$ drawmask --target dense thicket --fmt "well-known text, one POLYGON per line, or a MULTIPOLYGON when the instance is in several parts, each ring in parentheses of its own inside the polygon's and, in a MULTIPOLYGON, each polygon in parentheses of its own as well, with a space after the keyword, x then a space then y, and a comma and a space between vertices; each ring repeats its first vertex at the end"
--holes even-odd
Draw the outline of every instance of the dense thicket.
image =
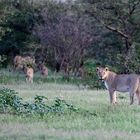
MULTIPOLYGON (((89 72, 86 73, 92 73, 92 69, 95 70, 96 64, 107 65, 113 68, 117 71, 124 72, 136 72, 140 73, 140 0, 82 0, 61 2, 55 1, 22 0, 0 0, 0 55, 4 55, 11 60, 16 54, 25 55, 35 55, 37 62, 41 61, 48 64, 46 65, 58 71, 63 69, 65 73, 74 73, 75 75, 84 68, 89 72)), ((9 60, 8 63, 12 63, 9 60)))

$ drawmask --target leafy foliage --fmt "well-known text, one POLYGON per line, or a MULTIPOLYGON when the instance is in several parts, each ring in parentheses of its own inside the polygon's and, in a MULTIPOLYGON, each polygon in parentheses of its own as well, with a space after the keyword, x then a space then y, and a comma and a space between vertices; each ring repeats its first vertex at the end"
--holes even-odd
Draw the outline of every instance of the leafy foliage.
POLYGON ((20 52, 24 48, 25 48, 28 43, 32 41, 33 43, 33 40, 32 29, 34 25, 37 18, 36 18, 34 9, 28 0, 18 1, 17 0, 13 1, 8 1, 6 0, 6 4, 3 5, 2 14, 3 12, 0 22, 1 29, 0 44, 0 54, 4 54, 9 55, 9 53, 11 53, 15 54, 20 52), (5 9, 7 10, 4 10, 5 9))
POLYGON ((21 101, 22 99, 21 98, 17 96, 17 92, 16 92, 13 90, 5 88, 1 89, 0 90, 0 108, 1 112, 4 112, 5 113, 9 111, 15 112, 15 113, 20 111, 21 105, 22 104, 21 101))
POLYGON ((54 100, 54 105, 50 106, 49 108, 49 112, 62 113, 63 113, 67 110, 74 111, 74 112, 78 110, 78 109, 73 106, 73 105, 68 103, 64 100, 57 98, 54 100))
POLYGON ((6 113, 21 114, 19 115, 26 114, 38 115, 42 116, 49 113, 57 113, 61 114, 66 112, 68 110, 73 111, 77 111, 77 110, 73 105, 68 103, 64 100, 62 100, 58 98, 55 99, 53 104, 51 105, 50 105, 43 101, 46 100, 48 100, 48 98, 44 96, 40 96, 36 95, 33 101, 34 102, 24 102, 23 99, 18 96, 18 92, 15 91, 10 89, 5 88, 1 88, 3 89, 0 89, 0 112, 2 113, 6 113))

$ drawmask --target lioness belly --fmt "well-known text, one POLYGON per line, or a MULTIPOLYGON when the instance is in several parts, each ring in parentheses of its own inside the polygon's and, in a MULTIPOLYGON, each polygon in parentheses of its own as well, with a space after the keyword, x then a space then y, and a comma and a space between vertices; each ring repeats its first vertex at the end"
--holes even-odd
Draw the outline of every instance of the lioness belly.
POLYGON ((125 85, 123 86, 118 86, 116 87, 116 91, 123 92, 129 92, 130 88, 129 86, 125 85))

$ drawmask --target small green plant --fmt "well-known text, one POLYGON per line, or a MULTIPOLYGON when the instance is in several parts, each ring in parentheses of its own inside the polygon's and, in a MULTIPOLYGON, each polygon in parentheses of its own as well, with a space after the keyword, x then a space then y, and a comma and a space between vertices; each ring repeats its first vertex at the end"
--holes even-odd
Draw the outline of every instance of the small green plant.
POLYGON ((57 98, 55 99, 53 104, 52 105, 46 104, 48 103, 43 101, 46 100, 48 100, 48 98, 44 96, 38 96, 37 94, 32 102, 24 102, 23 99, 18 96, 18 92, 15 91, 7 88, 3 88, 1 89, 0 90, 0 111, 3 113, 23 114, 40 114, 38 115, 42 116, 49 113, 57 113, 62 114, 66 111, 68 110, 73 111, 77 111, 78 109, 73 106, 74 105, 68 103, 64 100, 57 98))
POLYGON ((64 100, 57 98, 54 100, 54 105, 50 106, 49 108, 49 112, 52 112, 63 113, 67 110, 71 111, 75 111, 74 112, 78 110, 78 109, 73 106, 73 105, 68 103, 64 100))
POLYGON ((0 111, 6 113, 4 112, 10 111, 19 112, 20 110, 21 105, 23 104, 21 102, 22 100, 23 99, 18 96, 16 95, 19 94, 15 91, 10 89, 4 88, 2 89, 0 89, 0 111))
POLYGON ((36 95, 33 102, 28 102, 22 103, 23 105, 23 111, 20 113, 29 114, 40 114, 38 115, 43 116, 46 112, 47 114, 47 106, 43 100, 48 98, 44 96, 40 96, 36 95))

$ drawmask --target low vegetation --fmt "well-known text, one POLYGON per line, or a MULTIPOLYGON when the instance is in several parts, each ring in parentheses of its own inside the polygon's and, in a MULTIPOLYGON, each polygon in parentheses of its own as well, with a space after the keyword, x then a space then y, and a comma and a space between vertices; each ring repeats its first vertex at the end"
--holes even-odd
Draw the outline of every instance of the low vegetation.
POLYGON ((59 113, 57 114, 66 113, 64 112, 68 110, 73 111, 79 111, 79 109, 77 109, 72 105, 68 103, 64 100, 57 98, 55 99, 53 104, 51 105, 48 104, 43 101, 44 99, 48 100, 48 98, 44 96, 37 95, 35 96, 33 101, 29 102, 24 102, 22 98, 17 95, 19 93, 15 91, 7 88, 3 88, 1 89, 0 90, 0 109, 1 113, 13 114, 22 115, 39 115, 43 117, 43 116, 48 114, 49 113, 59 113))
POLYGON ((26 84, 25 80, 24 82, 20 76, 18 84, 14 83, 10 83, 6 85, 1 83, 0 88, 0 109, 1 113, 0 118, 0 139, 7 140, 16 140, 14 139, 23 140, 25 139, 30 140, 43 140, 47 139, 54 140, 91 140, 101 140, 99 139, 108 140, 108 139, 115 140, 121 140, 125 138, 127 140, 139 140, 140 134, 139 128, 140 122, 139 118, 140 116, 140 112, 139 107, 136 100, 134 105, 130 106, 129 103, 129 96, 126 94, 118 94, 117 99, 119 103, 115 106, 110 106, 108 98, 108 92, 103 90, 96 90, 84 89, 79 87, 75 85, 57 82, 55 83, 43 83, 26 84))
POLYGON ((103 90, 104 86, 98 80, 96 73, 96 67, 99 65, 106 65, 114 71, 120 73, 140 73, 140 0, 121 0, 117 1, 107 0, 46 0, 0 0, 0 139, 5 140, 83 140, 140 140, 140 111, 139 106, 135 104, 129 107, 129 100, 127 94, 118 94, 118 104, 115 106, 110 106, 107 92, 103 90), (34 71, 33 83, 25 83, 26 76, 23 72, 25 66, 32 67, 34 71), (14 59, 19 54, 20 62, 15 65, 14 59), (24 58, 33 58, 33 64, 29 63, 31 59, 24 58), (15 66, 20 66, 17 70, 15 66))

